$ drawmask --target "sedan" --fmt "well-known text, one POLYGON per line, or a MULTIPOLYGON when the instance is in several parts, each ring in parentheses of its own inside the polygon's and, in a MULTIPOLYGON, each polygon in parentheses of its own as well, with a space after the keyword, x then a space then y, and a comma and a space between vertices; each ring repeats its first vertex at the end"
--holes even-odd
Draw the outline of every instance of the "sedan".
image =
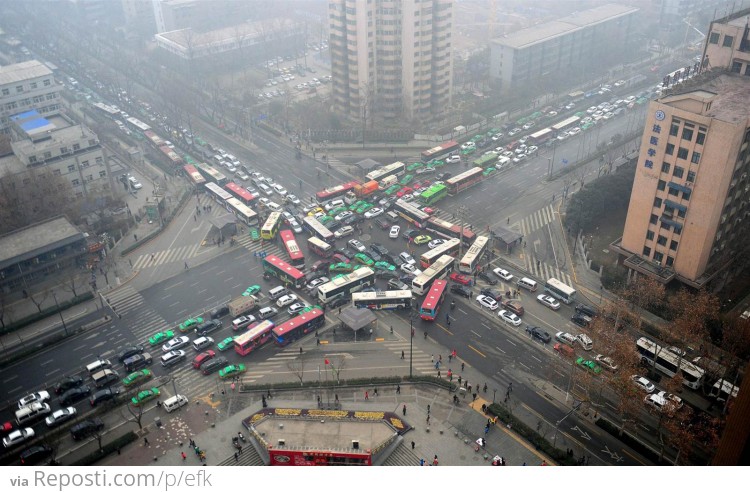
POLYGON ((350 246, 354 249, 359 252, 363 252, 366 251, 366 247, 363 243, 356 239, 353 239, 348 241, 348 245, 350 246))
POLYGON ((144 381, 153 377, 152 371, 148 369, 143 369, 138 371, 137 371, 130 374, 122 380, 123 386, 127 387, 140 382, 144 381))
POLYGON ((451 164, 457 164, 461 162, 461 158, 460 155, 451 155, 446 159, 446 163, 451 164))
MULTIPOLYGON (((217 349, 221 352, 225 351, 233 347, 234 339, 237 337, 233 336, 231 336, 224 339, 217 344, 217 349)), ((213 352, 209 350, 208 352, 213 352)))
POLYGON ((203 323, 203 318, 199 317, 195 317, 197 318, 189 318, 179 325, 179 328, 181 332, 185 332, 186 331, 192 326, 203 323))
POLYGON ((12 432, 2 440, 3 444, 5 448, 9 448, 34 437, 35 433, 32 428, 24 428, 12 432))
POLYGON ((147 402, 160 396, 160 391, 158 387, 154 387, 140 392, 134 397, 131 400, 132 405, 137 407, 142 405, 147 402))
POLYGON ((274 191, 281 196, 285 196, 287 194, 287 190, 282 186, 278 184, 275 184, 271 186, 274 191))
POLYGON ((245 364, 239 363, 241 364, 231 365, 225 367, 219 371, 219 378, 224 379, 236 376, 245 372, 246 372, 246 368, 245 364))
POLYGON ((595 375, 599 375, 602 371, 601 367, 600 367, 593 361, 584 359, 583 357, 579 357, 576 361, 576 365, 580 368, 584 369, 590 372, 595 375))
POLYGON ((389 234, 389 238, 393 239, 397 239, 399 235, 400 231, 400 226, 396 225, 395 225, 391 227, 389 234))
POLYGON ((83 383, 83 379, 78 376, 73 376, 64 379, 57 383, 55 387, 55 394, 61 394, 70 389, 79 386, 83 383))
POLYGON ((40 391, 28 395, 22 398, 18 402, 18 408, 20 409, 35 402, 42 403, 50 400, 50 394, 46 391, 40 391))
POLYGON ((297 300, 297 296, 294 294, 288 294, 278 299, 276 303, 278 307, 284 307, 293 303, 297 300))
POLYGON ((301 302, 297 302, 293 304, 287 309, 288 314, 291 316, 297 315, 299 313, 306 307, 307 307, 305 303, 301 302))
POLYGON ((522 322, 521 318, 511 312, 507 310, 498 310, 498 316, 505 322, 514 326, 520 326, 522 322))
POLYGON ((294 194, 287 194, 286 197, 286 201, 289 203, 291 203, 296 206, 300 205, 301 202, 300 201, 294 194))
POLYGON ((549 343, 551 340, 551 335, 539 327, 527 325, 525 330, 527 334, 529 334, 532 338, 540 340, 543 343, 549 343))
POLYGON ((85 385, 70 389, 61 395, 59 400, 62 405, 69 405, 77 402, 83 399, 88 396, 91 392, 90 386, 85 385))
POLYGON ((557 311, 561 307, 559 302, 553 297, 545 294, 541 294, 537 296, 537 301, 553 310, 557 311))
POLYGON ((602 354, 598 354, 595 359, 598 364, 607 369, 614 372, 618 369, 618 366, 616 365, 611 357, 605 356, 602 354))
POLYGON ((419 245, 428 243, 433 239, 428 235, 420 235, 416 237, 413 240, 415 244, 419 245))
POLYGON ((495 285, 499 282, 494 278, 493 278, 487 273, 483 271, 484 272, 478 273, 478 277, 486 282, 491 285, 495 285))
POLYGON ((492 298, 488 296, 482 295, 481 294, 476 297, 476 301, 482 306, 494 311, 494 310, 498 308, 498 303, 492 298))
POLYGON ((365 218, 373 218, 378 216, 384 213, 384 209, 377 207, 376 207, 369 210, 364 214, 365 218))
POLYGON ((445 241, 444 239, 435 239, 430 241, 429 240, 428 247, 429 249, 433 249, 442 244, 446 242, 445 241))
POLYGON ((143 347, 138 345, 134 345, 127 348, 121 351, 118 355, 118 360, 122 363, 124 360, 129 358, 136 354, 140 354, 144 351, 143 347))
POLYGON ((448 277, 453 281, 463 285, 471 285, 472 281, 470 277, 467 275, 460 274, 456 272, 454 272, 448 277))
POLYGON ((510 281, 513 279, 513 275, 508 272, 507 270, 500 268, 495 268, 492 272, 505 282, 510 281))
POLYGON ((306 284, 306 287, 309 291, 309 289, 313 289, 325 283, 329 282, 329 278, 325 276, 315 278, 306 284))
POLYGON ((57 410, 45 419, 46 424, 50 427, 54 427, 74 418, 76 416, 77 412, 76 408, 72 407, 68 407, 57 410))
POLYGON ((648 393, 653 393, 655 390, 655 386, 652 382, 645 378, 641 376, 637 375, 631 375, 631 379, 636 386, 641 389, 648 393))
POLYGON ((169 341, 162 346, 162 352, 167 353, 179 349, 186 346, 190 343, 190 339, 186 336, 181 336, 173 339, 169 341))
POLYGON ((403 263, 400 268, 403 272, 412 274, 416 272, 417 269, 415 265, 408 263, 403 263))
POLYGON ((405 263, 407 263, 411 265, 415 265, 416 264, 416 260, 407 252, 402 252, 399 254, 399 258, 405 263))

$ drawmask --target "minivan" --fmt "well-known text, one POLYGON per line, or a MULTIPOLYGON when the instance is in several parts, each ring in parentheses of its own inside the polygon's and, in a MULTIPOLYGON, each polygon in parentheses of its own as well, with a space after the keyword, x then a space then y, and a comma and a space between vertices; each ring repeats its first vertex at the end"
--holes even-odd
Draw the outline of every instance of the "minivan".
POLYGON ((525 277, 521 278, 517 281, 517 286, 528 290, 532 292, 536 291, 537 289, 537 282, 528 278, 525 277))
POLYGON ((120 375, 115 371, 110 369, 105 369, 101 371, 96 373, 92 377, 94 381, 95 387, 100 388, 106 386, 118 380, 120 375))
POLYGON ((584 334, 581 334, 577 335, 576 340, 579 344, 586 351, 590 351, 593 347, 593 343, 591 339, 588 335, 584 334))
POLYGON ((86 368, 89 373, 92 374, 96 373, 104 369, 111 367, 111 362, 106 359, 101 359, 87 365, 86 368))
POLYGON ((577 304, 575 307, 575 311, 591 318, 595 317, 597 315, 597 311, 594 307, 584 304, 577 304))
POLYGON ((285 295, 289 294, 289 292, 286 288, 282 286, 278 286, 269 290, 269 295, 270 299, 275 301, 276 300, 285 295))
POLYGON ((212 345, 214 342, 213 338, 203 336, 193 341, 193 347, 196 352, 200 352, 204 349, 212 345))
POLYGON ((127 372, 132 372, 136 370, 152 364, 153 360, 151 355, 146 352, 142 354, 137 354, 124 360, 123 363, 125 367, 127 372))
POLYGON ((16 419, 16 423, 20 426, 28 424, 50 413, 52 408, 46 403, 42 403, 36 402, 22 408, 15 412, 16 419))
POLYGON ((327 203, 326 203, 324 207, 326 211, 330 211, 336 208, 341 207, 345 205, 344 201, 341 199, 334 199, 327 203))
POLYGON ((272 307, 264 307, 259 310, 258 314, 260 319, 268 319, 278 314, 278 310, 276 308, 272 307))
POLYGON ((216 319, 212 319, 200 325, 195 329, 195 333, 200 336, 204 336, 208 333, 215 331, 221 328, 222 324, 221 320, 216 319))
POLYGON ((169 413, 180 408, 181 407, 188 404, 189 400, 185 395, 178 395, 168 398, 162 405, 166 412, 169 413))

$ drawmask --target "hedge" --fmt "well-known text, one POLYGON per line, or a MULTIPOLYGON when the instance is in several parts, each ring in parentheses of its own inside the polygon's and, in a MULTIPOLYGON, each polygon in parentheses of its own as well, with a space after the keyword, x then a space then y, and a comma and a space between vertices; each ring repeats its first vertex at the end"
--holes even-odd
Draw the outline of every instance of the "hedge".
POLYGON ((448 390, 453 391, 457 388, 455 385, 442 379, 430 376, 426 376, 402 377, 395 376, 391 377, 383 377, 348 379, 342 379, 338 382, 335 380, 308 382, 301 384, 297 381, 277 383, 273 384, 243 384, 239 390, 244 391, 288 390, 297 390, 301 388, 312 389, 332 389, 356 386, 362 387, 369 386, 395 385, 408 382, 417 382, 433 384, 448 390))
POLYGON ((42 311, 27 316, 7 325, 0 331, 0 335, 11 333, 30 324, 41 320, 58 313, 83 302, 93 299, 93 293, 88 291, 75 297, 58 303, 59 306, 51 306, 42 310, 42 311))
POLYGON ((628 446, 632 448, 640 454, 649 459, 654 463, 660 463, 659 454, 649 447, 645 446, 642 442, 638 441, 626 432, 620 433, 619 427, 603 418, 599 418, 596 422, 596 425, 628 446))
POLYGON ((91 465, 117 451, 124 447, 126 445, 138 440, 138 436, 134 432, 130 431, 125 434, 104 445, 101 450, 98 449, 71 464, 71 466, 86 466, 91 465))

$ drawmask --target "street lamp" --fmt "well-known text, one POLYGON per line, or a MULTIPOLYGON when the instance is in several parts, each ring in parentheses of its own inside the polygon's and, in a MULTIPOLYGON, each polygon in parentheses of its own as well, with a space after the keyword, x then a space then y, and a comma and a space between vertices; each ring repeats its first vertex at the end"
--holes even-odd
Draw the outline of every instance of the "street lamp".
POLYGON ((52 291, 53 298, 55 302, 58 313, 60 316, 63 327, 65 331, 66 336, 68 336, 68 333, 66 325, 59 306, 58 302, 56 298, 56 294, 52 291))

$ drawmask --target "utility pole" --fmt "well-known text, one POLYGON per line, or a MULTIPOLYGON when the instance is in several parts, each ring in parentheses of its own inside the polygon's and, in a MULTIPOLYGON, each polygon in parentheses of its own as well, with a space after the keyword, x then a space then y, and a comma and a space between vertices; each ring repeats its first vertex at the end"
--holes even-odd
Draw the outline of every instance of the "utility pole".
POLYGON ((460 219, 460 236, 459 253, 458 258, 463 258, 463 233, 465 221, 468 214, 467 208, 463 204, 457 208, 456 212, 456 216, 460 219))
POLYGON ((68 333, 66 325, 61 311, 57 300, 55 292, 53 290, 52 294, 55 302, 57 311, 60 316, 61 320, 66 336, 68 336, 68 333))

